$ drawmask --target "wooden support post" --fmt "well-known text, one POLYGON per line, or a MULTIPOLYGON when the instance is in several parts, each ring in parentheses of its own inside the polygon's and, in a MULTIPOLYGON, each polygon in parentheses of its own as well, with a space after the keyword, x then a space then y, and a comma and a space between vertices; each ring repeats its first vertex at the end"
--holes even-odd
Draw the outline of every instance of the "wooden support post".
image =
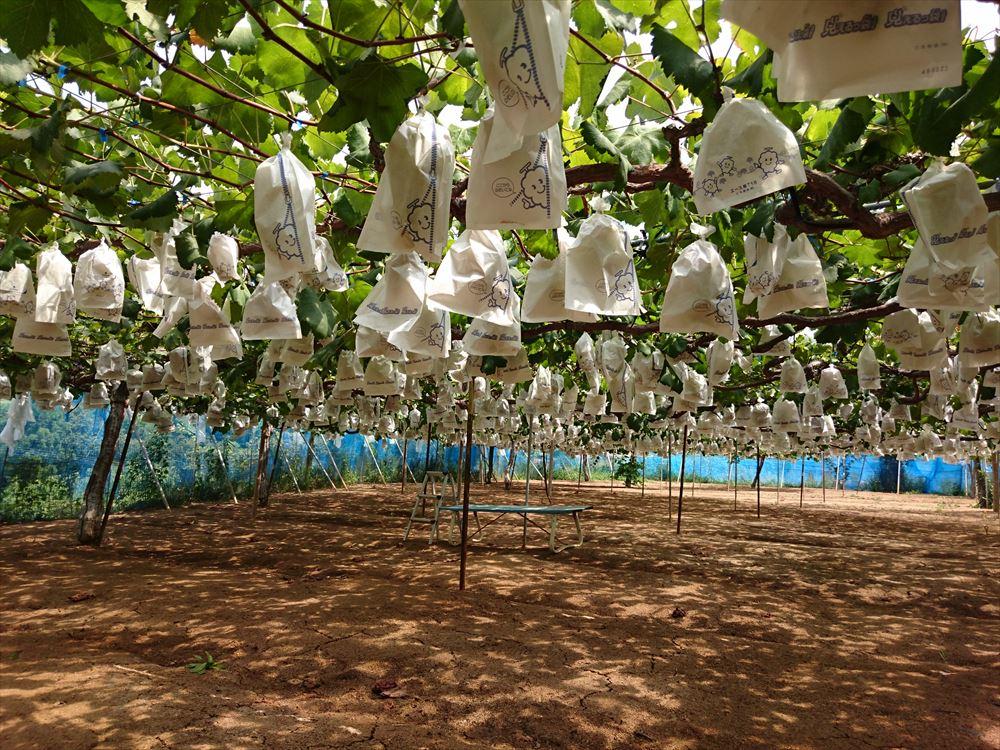
POLYGON ((736 453, 734 450, 733 457, 733 493, 734 505, 733 510, 737 511, 738 491, 738 458, 736 453))
MULTIPOLYGON (((461 542, 459 590, 464 590, 466 577, 468 537, 468 524, 470 497, 471 469, 471 461, 466 460, 464 468, 463 505, 461 524, 461 542)), ((471 449, 473 433, 474 400, 473 395, 473 380, 470 378, 467 392, 468 396, 467 411, 466 439, 465 443, 467 455, 471 449)))
POLYGON ((402 449, 402 455, 401 462, 402 460, 401 483, 401 492, 405 493, 406 482, 407 462, 408 439, 404 436, 404 443, 402 449))
POLYGON ((132 412, 127 430, 125 439, 112 485, 105 508, 102 520, 96 541, 96 547, 102 544, 105 530, 117 491, 129 448, 135 424, 138 408, 134 408, 132 412))

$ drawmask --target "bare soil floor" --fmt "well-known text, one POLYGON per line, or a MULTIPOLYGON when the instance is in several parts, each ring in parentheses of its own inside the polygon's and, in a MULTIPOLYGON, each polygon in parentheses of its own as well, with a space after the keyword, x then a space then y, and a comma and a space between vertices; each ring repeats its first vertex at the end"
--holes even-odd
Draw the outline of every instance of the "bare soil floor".
MULTIPOLYGON (((934 748, 1000 748, 1000 539, 997 515, 974 509, 969 499, 879 494, 808 491, 801 511, 797 490, 765 488, 760 520, 753 491, 741 490, 735 513, 732 492, 700 485, 685 498, 682 535, 669 520, 666 488, 649 482, 644 495, 603 482, 576 491, 575 483, 557 483, 554 502, 593 504, 584 519, 586 546, 552 555, 542 532, 531 529, 528 550, 521 550, 521 522, 511 517, 491 527, 470 548, 467 592, 457 592, 458 548, 427 543, 425 526, 405 545, 400 540, 415 488, 365 486, 343 491, 281 496, 252 523, 248 505, 204 505, 115 516, 102 550, 74 545, 72 521, 0 527, 0 748, 16 749, 289 748, 639 748, 934 748), (225 668, 197 676, 184 666, 206 650, 225 668)), ((474 500, 520 502, 522 487, 505 494, 502 485, 474 486, 474 500)))

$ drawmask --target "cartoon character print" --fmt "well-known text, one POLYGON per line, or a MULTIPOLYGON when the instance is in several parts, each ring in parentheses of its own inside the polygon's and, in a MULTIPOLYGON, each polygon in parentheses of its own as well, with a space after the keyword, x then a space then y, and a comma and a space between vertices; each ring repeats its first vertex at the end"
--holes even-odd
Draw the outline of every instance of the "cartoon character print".
POLYGON ((942 283, 945 289, 950 293, 963 292, 968 293, 972 278, 972 273, 970 269, 966 269, 955 273, 946 275, 942 277, 942 283))
POLYGON ((615 274, 613 287, 609 293, 609 297, 613 296, 617 302, 627 302, 634 301, 635 286, 634 269, 634 265, 631 260, 625 267, 621 269, 615 274))
POLYGON ((532 41, 529 34, 525 17, 524 0, 512 0, 512 7, 515 15, 513 39, 509 45, 504 47, 500 52, 499 63, 513 89, 501 93, 501 99, 509 105, 516 101, 531 107, 542 101, 547 107, 550 103, 541 88, 535 63, 532 41))
POLYGON ((272 231, 275 244, 275 248, 279 255, 288 260, 295 259, 303 261, 304 257, 295 220, 292 197, 287 183, 283 158, 279 152, 278 158, 279 170, 285 207, 285 214, 281 223, 276 224, 272 231))
POLYGON ((408 204, 409 211, 406 222, 403 228, 404 233, 413 241, 431 246, 433 238, 434 220, 433 207, 431 203, 420 199, 415 199, 408 204))
POLYGON ((714 305, 712 312, 713 317, 716 322, 732 326, 735 321, 735 307, 732 295, 726 291, 715 298, 714 305))
POLYGON ((749 277, 748 282, 749 289, 756 295, 762 295, 772 289, 778 278, 771 271, 763 271, 755 275, 749 277))
POLYGON ((521 190, 519 194, 524 209, 541 208, 548 208, 548 176, 547 169, 541 165, 533 166, 527 162, 521 169, 521 190))
POLYGON ((481 299, 486 301, 488 307, 493 309, 506 310, 510 301, 511 290, 511 286, 508 273, 498 273, 494 278, 489 289, 481 299))
POLYGON ((550 184, 547 156, 548 138, 543 134, 539 134, 539 146, 534 159, 525 163, 520 169, 521 179, 521 190, 513 196, 510 205, 516 205, 519 200, 524 209, 543 208, 549 213, 551 203, 550 184))
POLYGON ((444 322, 443 321, 436 323, 430 327, 426 335, 423 337, 422 342, 436 349, 443 349, 444 341, 444 322))
POLYGON ((780 166, 785 162, 773 147, 767 147, 760 153, 755 166, 762 171, 764 177, 780 173, 780 166))
POLYGON ((721 186, 718 179, 712 176, 710 176, 703 179, 699 187, 700 191, 708 197, 713 197, 721 191, 721 186))
POLYGON ((736 170, 736 165, 735 160, 731 155, 726 155, 717 162, 721 176, 731 176, 735 174, 736 170))

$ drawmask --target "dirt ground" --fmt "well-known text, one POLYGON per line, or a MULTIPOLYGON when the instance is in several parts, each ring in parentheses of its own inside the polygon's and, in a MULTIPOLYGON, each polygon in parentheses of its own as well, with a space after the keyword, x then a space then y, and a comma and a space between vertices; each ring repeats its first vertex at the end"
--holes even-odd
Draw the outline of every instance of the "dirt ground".
MULTIPOLYGON (((415 489, 374 486, 280 497, 252 523, 248 505, 207 505, 115 516, 102 550, 74 545, 72 521, 0 527, 0 748, 99 749, 539 748, 934 748, 1000 748, 1000 529, 996 515, 975 509, 967 498, 884 495, 808 490, 801 511, 797 490, 765 488, 759 521, 753 491, 742 490, 734 513, 732 491, 701 486, 685 498, 682 535, 675 534, 665 488, 650 482, 645 491, 557 483, 555 502, 593 504, 584 517, 585 546, 551 554, 544 533, 533 529, 523 551, 520 521, 510 517, 491 527, 469 549, 468 591, 457 592, 458 548, 428 544, 424 526, 405 544, 400 540, 415 489), (224 667, 198 676, 184 666, 207 650, 224 667)), ((476 486, 473 500, 520 502, 524 489, 476 486)))

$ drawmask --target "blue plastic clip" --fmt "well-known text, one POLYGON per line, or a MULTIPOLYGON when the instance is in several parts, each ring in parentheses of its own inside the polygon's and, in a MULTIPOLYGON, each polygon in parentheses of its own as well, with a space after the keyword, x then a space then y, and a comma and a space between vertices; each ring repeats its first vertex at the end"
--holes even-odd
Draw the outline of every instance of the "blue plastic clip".
POLYGON ((99 138, 100 142, 105 143, 109 140, 108 134, 106 129, 102 127, 98 129, 99 138))
POLYGON ((66 77, 69 68, 65 65, 59 65, 56 74, 58 78, 62 79, 66 77))

